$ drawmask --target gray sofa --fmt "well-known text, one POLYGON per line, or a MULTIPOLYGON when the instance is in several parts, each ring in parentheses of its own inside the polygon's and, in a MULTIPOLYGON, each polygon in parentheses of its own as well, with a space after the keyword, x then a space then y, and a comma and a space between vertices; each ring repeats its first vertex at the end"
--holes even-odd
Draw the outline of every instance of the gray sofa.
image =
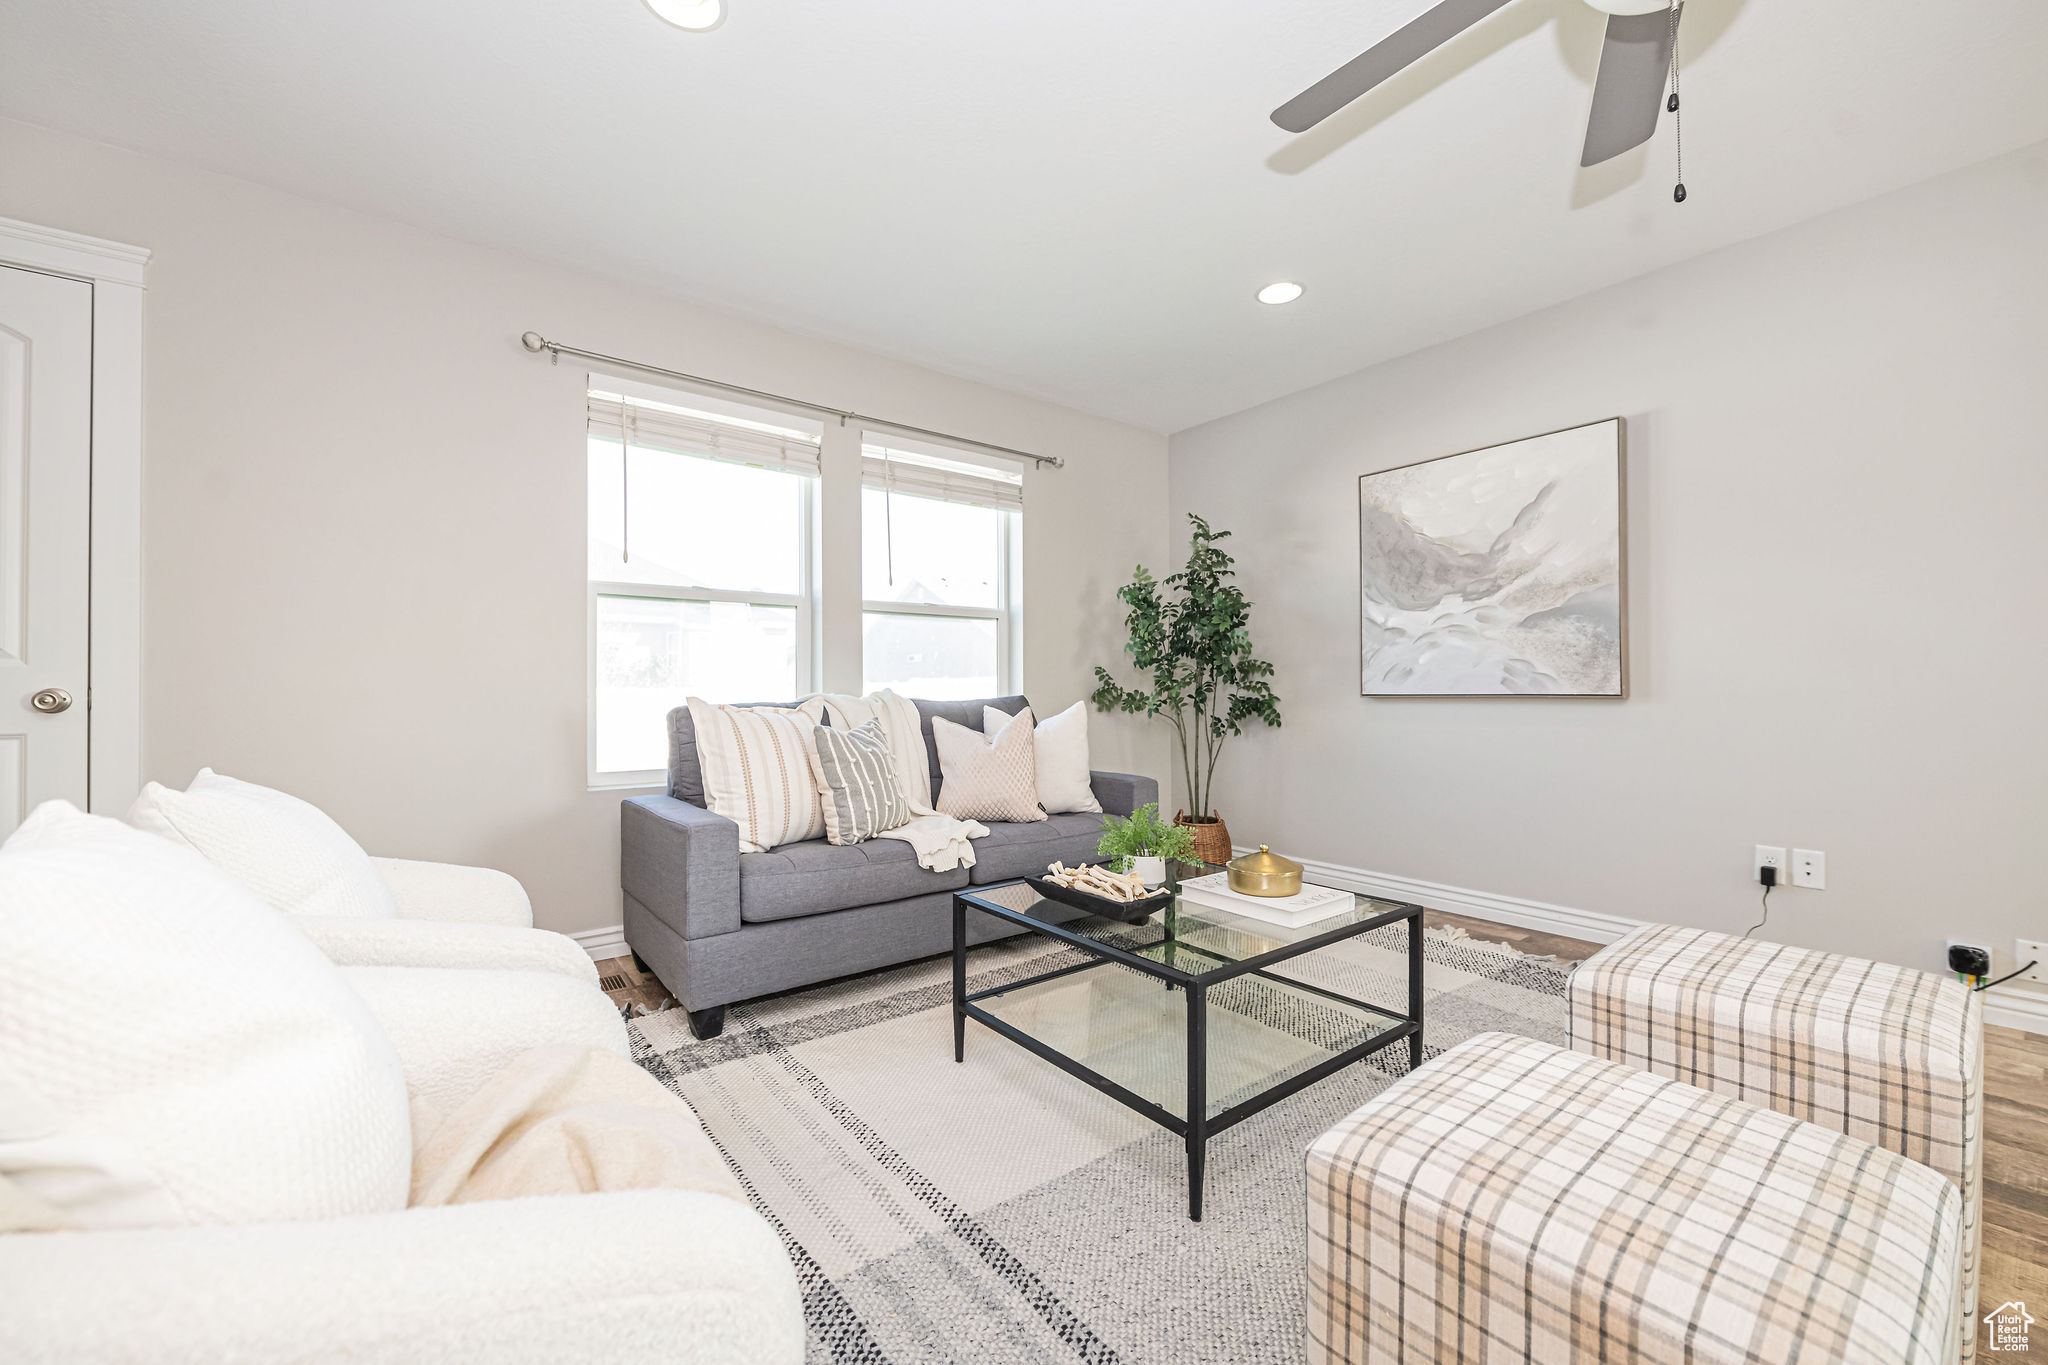
MULTIPOLYGON (((951 951, 951 894, 964 887, 1005 882, 1042 871, 1052 861, 1093 862, 1103 815, 1069 812, 1031 823, 989 823, 989 837, 975 841, 976 866, 938 873, 920 868, 908 843, 882 838, 840 848, 819 839, 741 855, 736 824, 707 810, 688 708, 669 713, 670 759, 667 795, 627 798, 622 804, 622 878, 625 938, 637 961, 683 1004, 696 1037, 711 1038, 722 1029, 726 1004, 951 951)), ((1015 714, 1027 704, 1023 696, 959 702, 918 701, 934 801, 941 779, 930 732, 936 715, 980 731, 984 705, 1015 714)), ((1155 779, 1094 771, 1091 787, 1105 814, 1126 815, 1159 797, 1155 779)), ((970 918, 970 939, 978 943, 1016 932, 983 915, 970 918)))

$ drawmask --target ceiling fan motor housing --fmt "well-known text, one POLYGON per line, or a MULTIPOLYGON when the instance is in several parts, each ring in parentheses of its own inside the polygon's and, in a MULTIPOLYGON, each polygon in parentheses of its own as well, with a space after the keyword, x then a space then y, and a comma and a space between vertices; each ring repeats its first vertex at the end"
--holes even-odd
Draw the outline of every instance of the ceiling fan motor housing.
POLYGON ((1669 6, 1668 0, 1585 0, 1591 7, 1606 14, 1629 16, 1667 10, 1669 6))

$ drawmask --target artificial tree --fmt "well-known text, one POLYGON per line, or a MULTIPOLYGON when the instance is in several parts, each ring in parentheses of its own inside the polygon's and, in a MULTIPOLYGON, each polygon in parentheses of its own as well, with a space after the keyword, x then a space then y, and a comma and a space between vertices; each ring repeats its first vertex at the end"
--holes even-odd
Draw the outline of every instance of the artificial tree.
POLYGON ((1213 529, 1203 517, 1191 513, 1191 549, 1185 568, 1159 583, 1139 564, 1132 581, 1116 594, 1130 609, 1125 622, 1130 636, 1125 648, 1137 670, 1150 676, 1150 688, 1123 688, 1105 667, 1096 667, 1097 688, 1091 699, 1099 710, 1167 717, 1175 727, 1194 822, 1217 822, 1211 801, 1213 776, 1224 743, 1252 719, 1277 728, 1281 723, 1277 699, 1268 680, 1274 667, 1254 655, 1248 632, 1250 602, 1234 582, 1233 559, 1217 545, 1231 533, 1213 529))

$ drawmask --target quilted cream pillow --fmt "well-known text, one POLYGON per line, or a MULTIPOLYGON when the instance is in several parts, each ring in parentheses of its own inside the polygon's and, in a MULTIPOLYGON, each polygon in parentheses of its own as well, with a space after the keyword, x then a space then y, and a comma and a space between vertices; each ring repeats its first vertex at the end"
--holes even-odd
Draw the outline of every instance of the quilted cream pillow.
POLYGON ((278 910, 292 915, 361 918, 397 918, 398 909, 388 884, 368 855, 337 823, 312 804, 277 790, 223 776, 203 767, 184 793, 151 782, 127 813, 131 826, 191 847, 278 910))
MULTIPOLYGON (((1076 702, 1071 707, 1035 725, 1033 742, 1038 804, 1048 813, 1082 812, 1099 814, 1102 809, 1093 792, 1088 744, 1086 703, 1076 702)), ((1009 721, 1008 715, 994 707, 984 707, 984 731, 993 734, 1009 721)))
POLYGON ((936 804, 937 811, 964 820, 1025 822, 1045 820, 1048 816, 1037 800, 1033 716, 1028 706, 993 733, 979 732, 941 717, 933 717, 933 738, 941 769, 942 785, 936 804))
POLYGON ((406 1082, 391 1043, 342 975, 293 924, 194 851, 52 800, 37 808, 0 850, 0 1176, 72 1225, 93 1229, 317 1219, 404 1209, 408 1197, 412 1151, 406 1082))

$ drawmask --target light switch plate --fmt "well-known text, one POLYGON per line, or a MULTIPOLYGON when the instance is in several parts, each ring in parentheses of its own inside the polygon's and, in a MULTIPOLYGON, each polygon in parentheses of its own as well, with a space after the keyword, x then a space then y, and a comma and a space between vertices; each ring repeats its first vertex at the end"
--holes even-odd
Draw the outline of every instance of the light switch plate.
POLYGON ((1792 869, 1791 882, 1795 886, 1811 889, 1824 889, 1826 884, 1826 856, 1824 851, 1805 849, 1794 849, 1792 853, 1792 869))

